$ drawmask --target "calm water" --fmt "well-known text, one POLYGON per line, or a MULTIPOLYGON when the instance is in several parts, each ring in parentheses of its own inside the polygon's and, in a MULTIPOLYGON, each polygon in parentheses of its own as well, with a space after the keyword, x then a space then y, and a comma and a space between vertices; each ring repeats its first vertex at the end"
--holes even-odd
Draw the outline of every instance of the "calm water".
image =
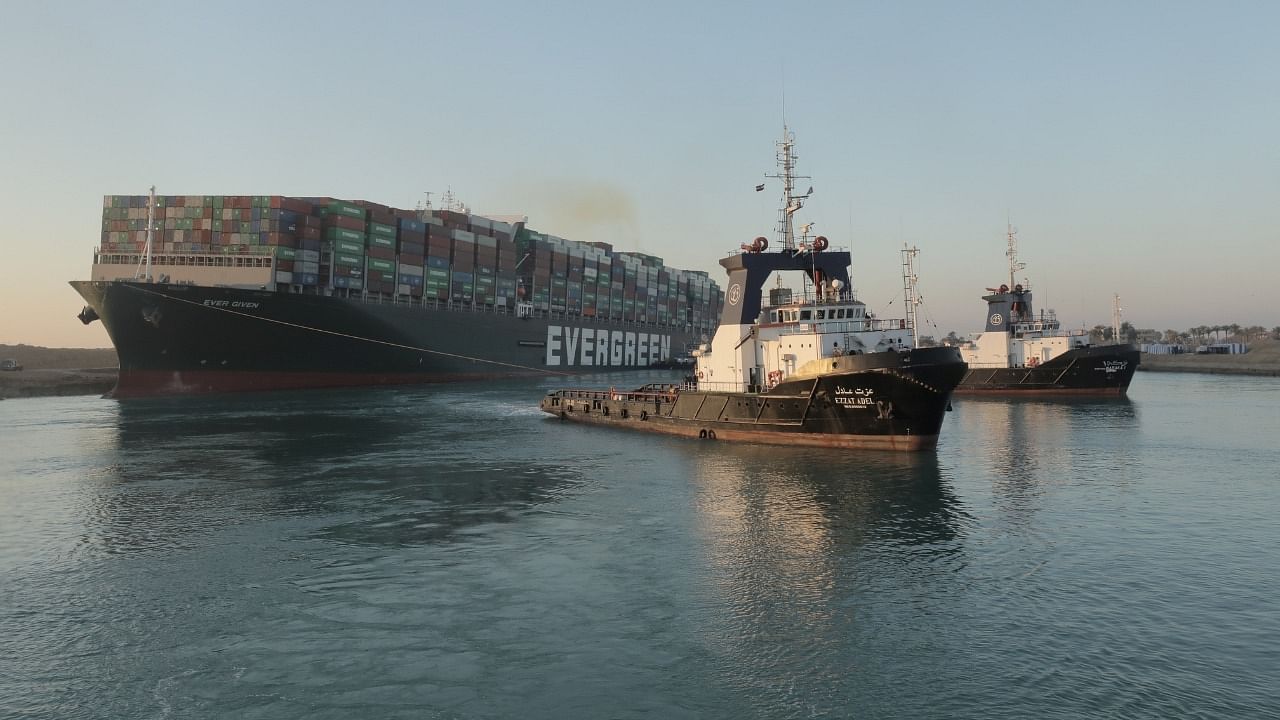
MULTIPOLYGON (((1259 718, 1280 717, 1280 379, 1138 374, 1128 402, 956 401, 937 453, 910 456, 733 446, 562 424, 535 411, 536 400, 558 381, 121 404, 92 397, 8 400, 0 409, 0 716, 52 718, 1259 718)), ((635 375, 591 378, 592 385, 634 384, 635 375)))

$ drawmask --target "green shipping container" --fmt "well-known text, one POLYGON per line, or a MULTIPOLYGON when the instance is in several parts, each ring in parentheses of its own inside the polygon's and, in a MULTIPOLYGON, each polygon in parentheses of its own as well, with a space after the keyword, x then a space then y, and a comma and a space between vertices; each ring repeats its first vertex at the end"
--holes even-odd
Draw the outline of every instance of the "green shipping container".
POLYGON ((340 201, 334 201, 326 205, 324 209, 327 213, 339 214, 364 220, 366 217, 366 211, 362 208, 358 206, 340 201))
POLYGON ((394 241, 396 234, 396 229, 392 226, 374 222, 370 222, 368 226, 368 232, 372 235, 379 235, 391 238, 394 241))
POLYGON ((364 255, 354 255, 343 253, 334 253, 334 259, 337 264, 352 267, 364 267, 364 255))
POLYGON ((368 241, 369 245, 389 248, 394 250, 396 243, 394 236, 390 237, 379 235, 368 235, 368 241))
POLYGON ((342 252, 360 254, 364 254, 364 247, 362 243, 348 240, 335 240, 335 251, 342 252))
POLYGON ((395 263, 384 260, 375 258, 369 258, 369 269, 385 272, 395 272, 395 263))
POLYGON ((325 239, 331 241, 345 240, 354 243, 359 244, 363 253, 365 237, 363 233, 342 228, 330 227, 325 230, 325 239))

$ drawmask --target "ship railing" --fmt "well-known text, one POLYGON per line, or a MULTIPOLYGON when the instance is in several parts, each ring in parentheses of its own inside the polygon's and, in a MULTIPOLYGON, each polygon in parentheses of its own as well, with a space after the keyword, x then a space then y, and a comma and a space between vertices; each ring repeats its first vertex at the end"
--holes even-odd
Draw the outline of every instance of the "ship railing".
POLYGON ((681 386, 674 384, 664 384, 662 385, 647 385, 637 389, 628 389, 610 388, 606 390, 592 390, 570 389, 557 390, 553 394, 562 400, 605 401, 653 403, 657 405, 674 402, 677 396, 677 391, 681 386))
POLYGON ((902 319, 877 319, 860 319, 831 321, 827 320, 802 322, 794 325, 777 325, 779 335, 793 335, 823 333, 834 333, 847 334, 863 332, 885 332, 906 329, 906 321, 902 319))
POLYGON ((803 292, 792 292, 788 295, 778 296, 787 298, 787 302, 781 302, 776 305, 770 302, 770 291, 766 290, 761 293, 760 307, 766 309, 777 307, 793 307, 797 305, 816 305, 823 306, 833 304, 858 302, 856 293, 846 288, 838 292, 830 291, 819 293, 812 290, 807 290, 803 292))
POLYGON ((690 389, 694 389, 705 392, 741 393, 758 392, 757 386, 754 386, 749 383, 738 381, 714 381, 700 380, 690 384, 690 389))
MULTIPOLYGON (((481 314, 516 315, 516 309, 505 305, 467 302, 455 300, 397 295, 391 296, 378 293, 364 293, 357 295, 353 294, 349 298, 369 304, 390 305, 481 314)), ((708 328, 674 320, 663 321, 644 320, 599 316, 577 315, 561 311, 533 308, 520 317, 560 320, 568 322, 616 326, 630 326, 639 325, 691 332, 705 332, 708 328)))

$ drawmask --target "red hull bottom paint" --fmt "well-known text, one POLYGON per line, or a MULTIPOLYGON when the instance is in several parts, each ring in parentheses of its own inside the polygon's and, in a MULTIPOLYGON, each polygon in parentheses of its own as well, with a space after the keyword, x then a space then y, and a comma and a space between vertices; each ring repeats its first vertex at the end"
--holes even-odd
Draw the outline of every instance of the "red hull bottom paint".
POLYGON ((562 420, 629 430, 637 430, 704 440, 813 447, 897 451, 918 451, 936 449, 938 435, 859 435, 823 433, 788 432, 729 428, 722 423, 698 425, 678 424, 656 417, 641 419, 633 415, 626 419, 592 413, 563 413, 559 416, 562 420))
MULTIPOLYGON (((191 371, 131 371, 122 370, 119 374, 116 387, 104 396, 119 399, 208 394, 261 392, 265 391, 429 384, 508 378, 514 376, 512 372, 495 373, 413 374, 404 373, 382 374, 350 373, 191 371)), ((529 376, 545 374, 530 371, 529 376)))

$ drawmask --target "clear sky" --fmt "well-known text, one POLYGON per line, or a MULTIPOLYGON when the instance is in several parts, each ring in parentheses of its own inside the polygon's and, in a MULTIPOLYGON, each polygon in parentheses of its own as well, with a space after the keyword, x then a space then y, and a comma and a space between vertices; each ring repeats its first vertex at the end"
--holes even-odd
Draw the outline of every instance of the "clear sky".
POLYGON ((1053 308, 1069 326, 1109 324, 1114 292, 1134 326, 1161 329, 1207 324, 1280 325, 1280 2, 482 2, 118 2, 5 3, 0 38, 0 342, 90 348, 110 345, 100 322, 85 328, 73 317, 83 304, 66 281, 87 278, 99 235, 102 195, 158 193, 328 195, 412 207, 429 191, 451 190, 477 213, 526 214, 536 230, 660 255, 670 265, 724 275, 716 260, 756 235, 773 235, 780 186, 753 192, 773 166, 784 117, 796 136, 800 170, 816 188, 803 218, 854 255, 854 287, 880 316, 901 316, 901 246, 917 245, 926 335, 981 330, 983 289, 1007 278, 1005 224, 1012 216, 1039 308, 1053 308))

